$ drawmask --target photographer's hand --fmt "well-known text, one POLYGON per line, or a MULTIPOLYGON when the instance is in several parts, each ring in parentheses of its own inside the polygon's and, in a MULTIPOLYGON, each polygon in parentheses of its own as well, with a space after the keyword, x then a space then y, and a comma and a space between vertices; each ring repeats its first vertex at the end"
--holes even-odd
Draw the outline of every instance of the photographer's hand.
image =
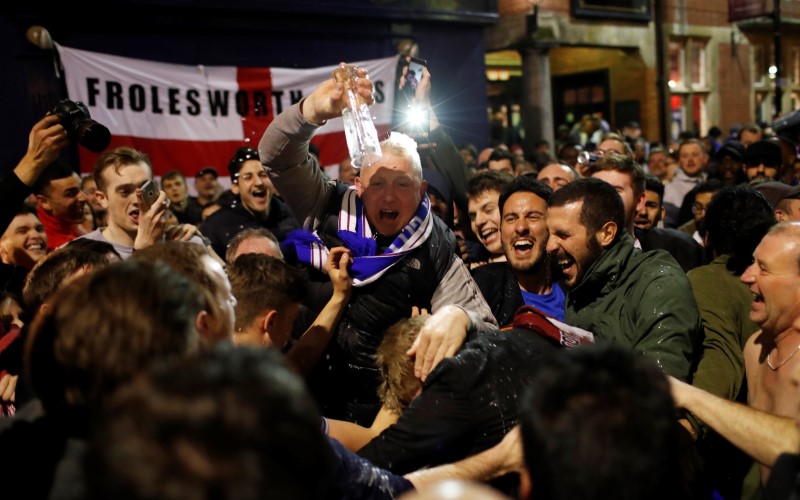
POLYGON ((169 205, 169 202, 165 192, 161 190, 158 198, 152 206, 148 206, 143 198, 141 189, 137 188, 136 193, 139 209, 139 213, 137 235, 134 242, 134 250, 140 250, 156 243, 162 240, 164 234, 166 223, 166 211, 169 205))
MULTIPOLYGON (((344 95, 344 87, 331 78, 324 82, 309 96, 301 102, 301 111, 305 119, 310 123, 321 126, 327 120, 341 116, 345 104, 344 95)), ((374 85, 368 78, 368 72, 362 68, 358 68, 358 77, 356 84, 356 91, 365 101, 370 106, 374 100, 373 95, 374 85)))
POLYGON ((13 171, 21 181, 28 186, 32 186, 43 170, 57 159, 61 150, 68 145, 67 134, 56 115, 49 114, 33 126, 29 135, 29 142, 27 151, 13 171))

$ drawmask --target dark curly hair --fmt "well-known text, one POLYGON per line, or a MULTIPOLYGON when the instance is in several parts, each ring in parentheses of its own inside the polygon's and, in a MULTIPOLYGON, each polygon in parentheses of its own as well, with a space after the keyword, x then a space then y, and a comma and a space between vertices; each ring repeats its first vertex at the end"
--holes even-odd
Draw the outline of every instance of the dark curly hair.
POLYGON ((767 200, 761 193, 746 185, 726 187, 717 192, 709 203, 705 215, 705 225, 707 229, 708 247, 718 255, 729 254, 728 269, 737 275, 741 275, 752 262, 754 250, 769 229, 776 221, 772 210, 767 200))

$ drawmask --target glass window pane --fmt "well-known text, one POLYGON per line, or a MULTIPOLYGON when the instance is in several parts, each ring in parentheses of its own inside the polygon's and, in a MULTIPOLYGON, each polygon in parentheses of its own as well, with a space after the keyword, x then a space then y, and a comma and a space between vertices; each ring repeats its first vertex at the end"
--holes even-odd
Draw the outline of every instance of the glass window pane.
POLYGON ((674 83, 675 86, 683 85, 684 49, 683 44, 678 42, 669 42, 670 81, 674 83))
POLYGON ((754 63, 754 67, 753 82, 759 84, 763 84, 765 80, 765 76, 767 73, 766 51, 763 45, 756 45, 753 47, 754 63))
POLYGON ((692 44, 692 57, 691 61, 692 65, 692 83, 697 85, 704 86, 705 84, 705 71, 706 63, 705 59, 706 55, 704 43, 695 40, 692 44))
POLYGON ((706 102, 706 96, 701 94, 693 94, 692 113, 695 129, 695 131, 702 135, 705 135, 709 128, 707 117, 706 102))

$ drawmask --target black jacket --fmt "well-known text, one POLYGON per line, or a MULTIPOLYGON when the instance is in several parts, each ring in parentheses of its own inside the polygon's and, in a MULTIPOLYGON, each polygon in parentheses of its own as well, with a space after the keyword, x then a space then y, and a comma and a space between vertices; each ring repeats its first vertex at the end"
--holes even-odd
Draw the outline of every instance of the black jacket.
MULTIPOLYGON (((387 271, 377 280, 365 286, 353 288, 351 299, 337 329, 336 337, 329 345, 325 356, 312 375, 315 395, 322 403, 324 415, 369 425, 380 407, 377 390, 381 380, 373 358, 386 329, 402 319, 410 316, 412 305, 430 310, 433 294, 449 267, 456 249, 455 236, 439 217, 433 217, 434 225, 428 240, 387 271)), ((329 248, 344 244, 338 237, 338 211, 341 204, 341 195, 348 186, 340 183, 339 196, 331 196, 331 208, 319 227, 318 233, 329 248)), ((309 302, 318 304, 324 303, 329 297, 316 297, 309 302)), ((321 273, 309 273, 313 278, 321 273)), ((326 290, 320 286, 317 290, 326 290)))
POLYGON ((395 425, 391 426, 360 450, 359 454, 379 467, 386 468, 397 474, 404 474, 424 467, 453 462, 483 451, 495 445, 518 423, 521 401, 541 360, 557 354, 559 348, 540 334, 524 327, 482 334, 467 342, 455 357, 444 359, 428 377, 421 393, 409 406, 395 425))
POLYGON ((704 248, 699 244, 689 235, 681 231, 669 228, 659 228, 656 227, 646 230, 635 228, 635 236, 639 241, 643 251, 648 251, 658 249, 665 250, 670 253, 685 272, 702 265, 706 264, 704 248))
POLYGON ((263 227, 271 231, 279 241, 282 241, 287 233, 301 227, 285 202, 275 195, 271 198, 268 218, 262 221, 256 218, 242 206, 238 196, 230 206, 223 207, 205 219, 199 226, 199 231, 209 239, 215 252, 224 259, 228 243, 237 233, 245 229, 263 227))

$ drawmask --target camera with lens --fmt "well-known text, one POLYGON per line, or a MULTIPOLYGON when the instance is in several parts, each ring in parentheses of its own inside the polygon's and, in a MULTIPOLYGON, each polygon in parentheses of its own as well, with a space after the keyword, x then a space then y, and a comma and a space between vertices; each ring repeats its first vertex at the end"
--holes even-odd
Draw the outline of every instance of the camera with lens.
POLYGON ((111 140, 111 134, 108 128, 101 124, 91 118, 88 108, 82 102, 78 102, 67 99, 61 99, 51 111, 59 118, 61 124, 66 130, 68 138, 71 142, 76 142, 93 152, 98 153, 107 148, 111 140))

